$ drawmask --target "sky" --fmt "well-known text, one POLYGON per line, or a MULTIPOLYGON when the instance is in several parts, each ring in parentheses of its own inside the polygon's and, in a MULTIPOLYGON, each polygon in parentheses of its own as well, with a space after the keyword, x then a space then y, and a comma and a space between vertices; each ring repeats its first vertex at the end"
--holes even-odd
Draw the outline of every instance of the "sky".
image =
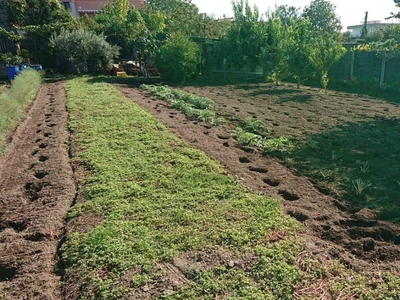
MULTIPOLYGON (((389 16, 391 12, 396 12, 400 11, 400 8, 396 7, 393 0, 330 0, 336 7, 336 12, 342 22, 344 32, 349 25, 356 25, 362 23, 364 19, 366 10, 368 13, 368 21, 375 21, 379 20, 387 23, 398 22, 384 19, 389 16)), ((196 4, 201 13, 206 13, 215 17, 221 17, 225 15, 228 17, 232 17, 232 7, 231 0, 192 0, 192 3, 196 4)), ((265 13, 270 8, 272 11, 276 5, 286 5, 304 8, 310 4, 311 0, 249 0, 250 5, 256 4, 259 9, 260 13, 265 13)))

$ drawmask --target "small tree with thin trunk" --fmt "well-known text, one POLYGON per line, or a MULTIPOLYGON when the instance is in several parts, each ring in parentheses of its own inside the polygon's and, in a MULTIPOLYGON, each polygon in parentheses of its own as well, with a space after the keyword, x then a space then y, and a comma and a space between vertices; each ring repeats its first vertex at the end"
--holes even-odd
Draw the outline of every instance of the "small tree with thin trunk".
POLYGON ((342 45, 335 37, 334 35, 319 35, 312 38, 309 47, 309 61, 319 74, 321 77, 320 83, 324 89, 326 95, 327 93, 327 86, 329 82, 328 74, 333 64, 339 60, 347 51, 342 45))
POLYGON ((292 76, 296 79, 297 83, 297 88, 300 88, 301 82, 312 74, 313 68, 309 60, 310 52, 312 48, 310 44, 310 37, 312 36, 310 24, 308 18, 300 18, 296 20, 292 19, 288 25, 288 54, 289 52, 288 59, 289 69, 292 76))
POLYGON ((288 52, 288 34, 287 27, 282 22, 280 17, 273 11, 269 16, 267 27, 267 45, 264 51, 264 65, 269 72, 273 77, 275 84, 278 85, 282 74, 287 70, 289 53, 288 52))

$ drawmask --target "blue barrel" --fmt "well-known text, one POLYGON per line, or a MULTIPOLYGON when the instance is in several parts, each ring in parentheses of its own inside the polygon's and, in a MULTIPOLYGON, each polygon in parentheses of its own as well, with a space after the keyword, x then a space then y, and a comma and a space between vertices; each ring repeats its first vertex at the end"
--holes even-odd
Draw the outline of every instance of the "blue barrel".
POLYGON ((8 78, 10 81, 14 79, 15 77, 19 72, 19 66, 15 65, 10 65, 12 66, 7 66, 7 74, 8 78))

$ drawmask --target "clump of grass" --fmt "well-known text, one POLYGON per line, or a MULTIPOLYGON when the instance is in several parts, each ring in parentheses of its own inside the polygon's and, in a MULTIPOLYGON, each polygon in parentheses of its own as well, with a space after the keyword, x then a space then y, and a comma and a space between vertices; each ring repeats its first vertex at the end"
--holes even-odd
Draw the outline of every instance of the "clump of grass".
POLYGON ((41 78, 40 73, 34 70, 26 70, 22 72, 13 80, 10 88, 4 90, 0 95, 0 155, 2 154, 5 148, 4 135, 6 131, 16 127, 24 115, 24 107, 34 98, 41 83, 41 78))
POLYGON ((244 128, 239 127, 235 129, 232 135, 237 139, 239 145, 244 146, 254 146, 262 148, 265 154, 282 153, 288 152, 294 148, 294 144, 286 137, 281 136, 277 138, 267 138, 261 135, 246 131, 244 128))
POLYGON ((192 148, 174 136, 153 117, 116 91, 110 84, 88 84, 81 78, 67 82, 66 87, 70 119, 69 126, 75 138, 75 149, 83 149, 78 153, 74 153, 75 160, 79 161, 91 171, 83 190, 85 201, 77 203, 69 213, 69 228, 79 228, 75 223, 94 215, 99 219, 93 228, 86 228, 84 232, 68 231, 66 241, 61 249, 62 262, 66 270, 66 292, 72 294, 78 286, 80 299, 121 299, 123 295, 142 287, 160 275, 152 272, 160 263, 171 262, 178 254, 193 251, 201 253, 207 247, 218 253, 231 253, 233 258, 250 252, 261 259, 251 272, 223 265, 210 267, 205 270, 197 270, 196 276, 188 277, 188 283, 165 299, 188 299, 215 298, 219 292, 231 292, 242 297, 267 294, 272 298, 289 299, 298 275, 297 267, 291 267, 287 257, 295 257, 300 247, 277 248, 266 238, 278 228, 288 238, 299 229, 296 222, 283 214, 277 201, 252 192, 240 185, 234 177, 226 175, 221 166, 200 151, 192 148), (280 274, 271 281, 266 278, 280 274), (129 274, 130 280, 120 280, 129 274))
POLYGON ((214 125, 222 123, 216 120, 216 115, 213 109, 214 101, 206 97, 202 97, 187 93, 181 90, 171 88, 167 86, 157 85, 150 85, 142 84, 140 87, 151 94, 161 99, 171 103, 172 107, 183 112, 188 118, 197 119, 214 125))
POLYGON ((363 180, 359 178, 356 179, 352 181, 354 192, 357 194, 355 195, 359 195, 363 194, 364 190, 365 190, 372 186, 373 185, 369 182, 363 180))

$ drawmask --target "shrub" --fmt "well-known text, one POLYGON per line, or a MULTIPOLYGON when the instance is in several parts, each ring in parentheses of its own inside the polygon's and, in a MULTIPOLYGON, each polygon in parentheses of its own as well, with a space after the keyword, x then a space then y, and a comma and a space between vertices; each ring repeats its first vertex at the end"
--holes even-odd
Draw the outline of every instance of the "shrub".
POLYGON ((59 35, 55 34, 50 38, 50 45, 54 48, 56 53, 58 66, 66 73, 95 73, 104 70, 111 70, 113 59, 119 55, 119 47, 111 45, 105 41, 105 37, 102 35, 97 35, 91 32, 86 31, 83 29, 69 31, 67 30, 62 30, 59 35))
POLYGON ((173 82, 182 82, 189 76, 195 73, 197 65, 199 61, 199 50, 195 42, 191 42, 183 33, 176 33, 161 47, 155 58, 155 63, 163 79, 173 82))
POLYGON ((40 73, 34 70, 23 70, 13 81, 11 87, 0 94, 0 153, 1 155, 4 149, 3 136, 4 132, 16 126, 23 116, 23 107, 33 99, 40 85, 41 81, 40 73))

